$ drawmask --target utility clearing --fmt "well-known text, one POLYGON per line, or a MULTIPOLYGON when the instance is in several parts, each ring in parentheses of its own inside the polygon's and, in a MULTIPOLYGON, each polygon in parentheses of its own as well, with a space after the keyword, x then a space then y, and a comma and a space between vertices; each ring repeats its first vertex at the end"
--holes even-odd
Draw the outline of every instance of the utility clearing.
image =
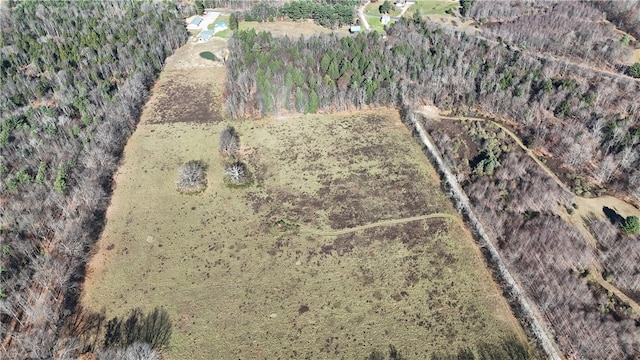
POLYGON ((155 87, 138 127, 126 147, 122 164, 115 177, 115 189, 107 215, 107 224, 89 267, 83 298, 84 307, 96 311, 106 307, 107 317, 121 316, 137 306, 147 311, 159 305, 170 313, 174 332, 166 354, 169 359, 250 358, 255 359, 298 358, 361 359, 375 350, 386 351, 391 343, 406 357, 420 359, 436 353, 451 354, 465 348, 496 344, 512 336, 526 343, 524 334, 492 277, 476 244, 441 188, 438 176, 396 111, 388 109, 327 115, 302 115, 228 122, 220 109, 221 86, 224 81, 224 69, 211 61, 192 56, 198 52, 211 49, 199 48, 174 54, 155 87), (225 158, 219 151, 219 133, 228 125, 235 127, 241 141, 240 155, 252 176, 251 186, 232 189, 223 180, 225 158), (189 160, 201 160, 207 167, 207 189, 195 195, 181 195, 175 188, 178 167, 189 160))

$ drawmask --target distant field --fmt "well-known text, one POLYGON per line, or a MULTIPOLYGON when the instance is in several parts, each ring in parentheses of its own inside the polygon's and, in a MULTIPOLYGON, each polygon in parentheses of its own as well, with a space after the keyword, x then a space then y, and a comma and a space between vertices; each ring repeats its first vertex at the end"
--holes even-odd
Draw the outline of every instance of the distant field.
POLYGON ((307 37, 320 33, 330 33, 335 32, 348 34, 348 28, 343 28, 335 31, 316 24, 310 20, 306 20, 301 22, 285 21, 267 22, 241 21, 239 24, 239 30, 247 30, 253 28, 257 32, 266 31, 271 33, 276 36, 280 36, 299 37, 303 35, 307 37))
MULTIPOLYGON (((168 310, 174 326, 168 359, 254 359, 301 358, 364 359, 373 349, 386 350, 391 343, 410 359, 421 359, 433 351, 448 352, 482 343, 495 343, 512 334, 523 338, 522 332, 486 268, 479 251, 440 187, 437 175, 395 110, 380 110, 348 114, 300 116, 233 122, 241 137, 242 155, 254 176, 254 186, 234 190, 222 184, 223 160, 218 151, 218 134, 227 124, 216 100, 225 69, 209 68, 164 71, 137 129, 127 145, 124 160, 115 178, 116 186, 107 215, 107 225, 88 270, 83 303, 90 309, 106 308, 108 317, 122 315, 136 306, 148 310, 160 305, 168 310), (208 188, 199 195, 179 195, 175 190, 177 166, 193 158, 208 164, 208 188), (284 232, 275 226, 280 220, 298 226, 284 232), (426 215, 431 218, 406 219, 426 215)), ((182 60, 170 59, 170 68, 182 60)))
POLYGON ((413 5, 409 8, 405 14, 405 17, 412 17, 414 13, 421 9, 423 15, 445 15, 447 10, 452 9, 456 9, 459 5, 459 1, 443 0, 418 0, 415 5, 413 5))
MULTIPOLYGON (((379 7, 383 4, 383 0, 377 2, 368 4, 365 8, 364 12, 365 14, 376 15, 382 15, 379 10, 379 7)), ((388 15, 393 16, 398 16, 401 11, 401 7, 395 8, 393 5, 388 15)), ((390 2, 393 4, 393 1, 390 2)))

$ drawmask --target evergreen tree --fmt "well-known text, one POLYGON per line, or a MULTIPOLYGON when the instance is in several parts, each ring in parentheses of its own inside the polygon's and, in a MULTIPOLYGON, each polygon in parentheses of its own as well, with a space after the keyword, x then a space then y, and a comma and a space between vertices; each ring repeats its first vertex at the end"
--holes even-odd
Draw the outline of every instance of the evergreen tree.
POLYGON ((640 62, 635 62, 628 70, 628 75, 635 78, 640 78, 640 62))
POLYGON ((392 6, 389 0, 385 0, 381 6, 380 4, 379 11, 380 13, 387 14, 390 12, 392 6))
POLYGON ((313 90, 311 90, 311 92, 309 96, 309 101, 308 112, 311 113, 316 113, 318 109, 319 103, 319 99, 317 93, 313 90))
POLYGON ((235 13, 232 13, 229 18, 229 29, 233 31, 237 30, 239 25, 237 17, 235 13))
POLYGON ((202 0, 196 0, 194 3, 195 10, 197 15, 203 14, 205 9, 202 0))

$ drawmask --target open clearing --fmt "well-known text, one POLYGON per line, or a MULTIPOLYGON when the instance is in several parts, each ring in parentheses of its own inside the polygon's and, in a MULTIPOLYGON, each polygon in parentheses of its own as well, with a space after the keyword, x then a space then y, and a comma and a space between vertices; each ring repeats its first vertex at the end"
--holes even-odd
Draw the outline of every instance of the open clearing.
POLYGON ((338 30, 334 31, 316 24, 311 20, 303 20, 299 21, 281 21, 267 22, 245 21, 241 21, 239 24, 239 30, 244 30, 253 29, 257 32, 265 31, 269 32, 275 36, 288 36, 291 38, 297 38, 301 36, 309 37, 313 35, 322 33, 329 34, 333 32, 340 34, 348 34, 348 27, 344 27, 338 30))
POLYGON ((423 15, 445 15, 447 10, 451 9, 456 10, 460 5, 459 1, 453 0, 418 0, 415 4, 410 7, 404 15, 411 18, 415 12, 417 12, 419 8, 423 15))
POLYGON ((169 359, 258 359, 301 358, 362 359, 375 349, 384 350, 392 343, 408 358, 420 359, 433 352, 452 352, 482 343, 496 343, 509 336, 525 337, 491 276, 475 243, 440 187, 438 177, 396 111, 384 110, 328 115, 312 115, 232 122, 240 136, 242 156, 254 177, 253 186, 235 190, 223 184, 223 158, 218 151, 219 132, 227 125, 218 102, 225 69, 197 56, 199 52, 216 50, 188 45, 170 58, 142 115, 141 123, 127 144, 123 161, 115 176, 116 186, 107 215, 107 224, 88 269, 83 298, 84 307, 97 311, 106 306, 107 317, 120 316, 139 306, 146 312, 160 305, 168 310, 175 328, 167 354, 169 359), (207 163, 208 188, 198 195, 181 195, 175 191, 176 170, 184 162, 194 159, 207 163), (299 226, 283 230, 276 227, 278 221, 299 226))

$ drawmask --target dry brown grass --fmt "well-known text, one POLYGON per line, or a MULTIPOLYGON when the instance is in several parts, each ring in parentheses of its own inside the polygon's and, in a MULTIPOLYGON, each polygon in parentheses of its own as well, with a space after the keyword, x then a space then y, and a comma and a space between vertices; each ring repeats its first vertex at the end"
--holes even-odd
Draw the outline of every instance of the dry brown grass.
MULTIPOLYGON (((227 126, 217 101, 225 69, 216 66, 178 68, 170 66, 162 74, 144 111, 141 123, 127 145, 123 162, 115 177, 116 187, 108 210, 106 227, 98 245, 99 251, 89 265, 82 304, 94 311, 106 306, 108 317, 122 315, 132 308, 166 307, 174 323, 174 333, 166 356, 171 359, 248 358, 364 358, 375 348, 384 350, 391 342, 410 358, 423 358, 433 351, 452 351, 482 342, 497 342, 513 333, 523 339, 523 333, 486 268, 482 256, 445 195, 430 164, 395 110, 382 110, 334 115, 311 115, 233 122, 240 136, 242 157, 256 177, 250 188, 232 189, 223 183, 224 161, 218 146, 220 131, 227 126), (207 163, 208 188, 198 195, 180 195, 175 190, 175 171, 181 163, 194 157, 207 163), (279 229, 273 225, 282 220, 324 232, 384 221, 375 227, 363 226, 357 231, 328 236, 279 229), (407 218, 443 212, 446 216, 399 223, 388 220, 407 218)), ((168 61, 178 62, 190 53, 184 50, 168 61)))

